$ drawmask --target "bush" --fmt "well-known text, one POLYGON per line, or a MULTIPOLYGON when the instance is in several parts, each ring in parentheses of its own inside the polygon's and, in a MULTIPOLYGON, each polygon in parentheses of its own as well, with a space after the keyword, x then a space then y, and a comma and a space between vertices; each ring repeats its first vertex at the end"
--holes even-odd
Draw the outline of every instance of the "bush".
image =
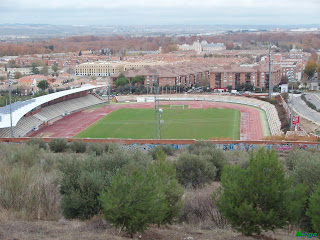
POLYGON ((50 140, 49 143, 50 150, 54 152, 63 152, 67 149, 68 145, 67 147, 67 141, 64 139, 60 138, 57 138, 50 140))
POLYGON ((158 151, 159 153, 160 148, 166 155, 168 155, 172 156, 174 153, 174 149, 169 145, 159 145, 155 147, 150 151, 153 159, 156 159, 156 156, 155 156, 158 151))
POLYGON ((311 196, 309 200, 309 205, 308 209, 306 213, 311 219, 312 226, 314 231, 318 233, 320 232, 320 209, 319 205, 320 201, 320 183, 319 181, 316 189, 311 196))
POLYGON ((200 150, 200 157, 202 156, 206 158, 204 159, 208 159, 209 162, 215 166, 217 170, 216 179, 217 180, 219 180, 221 176, 222 171, 224 167, 227 163, 227 160, 225 154, 222 150, 213 148, 211 147, 205 147, 200 150))
POLYGON ((136 169, 129 171, 121 171, 117 173, 109 187, 101 194, 100 198, 103 208, 103 213, 106 220, 110 222, 115 226, 124 229, 132 238, 135 233, 142 232, 151 224, 156 224, 171 223, 174 218, 178 216, 181 207, 180 200, 183 193, 182 189, 178 185, 174 175, 175 170, 173 166, 159 159, 156 163, 150 164, 146 170, 136 169))
POLYGON ((198 141, 193 144, 190 144, 187 148, 188 152, 194 154, 199 155, 201 150, 204 148, 208 148, 207 147, 211 148, 215 148, 215 146, 212 142, 206 141, 198 141))
POLYGON ((244 169, 239 166, 226 166, 222 172, 221 187, 214 195, 214 200, 220 210, 231 225, 239 231, 246 235, 251 235, 254 233, 260 234, 262 230, 266 231, 281 228, 290 223, 296 223, 300 217, 305 199, 305 188, 300 184, 296 188, 292 188, 291 181, 286 178, 284 169, 277 156, 274 151, 267 151, 260 149, 255 156, 251 155, 248 168, 244 169))
POLYGON ((200 156, 192 154, 184 153, 179 156, 179 159, 175 162, 175 166, 177 170, 177 177, 180 184, 186 187, 190 187, 194 188, 203 187, 205 183, 209 183, 215 179, 217 171, 216 167, 209 161, 209 157, 205 156, 200 156))
POLYGON ((47 146, 43 139, 39 138, 32 138, 27 141, 26 142, 27 145, 37 145, 41 150, 41 148, 45 150, 47 149, 47 146))
POLYGON ((5 162, 11 165, 22 165, 26 167, 31 167, 35 165, 35 164, 39 162, 39 157, 41 154, 37 145, 22 145, 18 146, 12 145, 8 145, 3 148, 1 152, 2 152, 1 155, 3 155, 4 162, 5 162))
POLYGON ((74 141, 69 145, 71 146, 69 146, 72 151, 78 153, 84 153, 86 150, 87 144, 85 142, 81 141, 74 141))
POLYGON ((320 153, 314 153, 308 152, 304 150, 292 150, 286 158, 286 164, 290 170, 290 174, 293 178, 294 184, 299 184, 301 183, 307 185, 307 192, 308 196, 311 196, 320 180, 320 153))
POLYGON ((226 220, 213 202, 213 200, 210 192, 206 190, 202 189, 200 190, 195 190, 190 194, 186 195, 184 198, 184 205, 182 209, 182 213, 179 219, 181 222, 185 222, 191 224, 197 224, 209 221, 213 222, 218 227, 222 228, 227 226, 226 220))
POLYGON ((77 218, 82 219, 89 219, 101 210, 101 205, 98 199, 98 197, 102 190, 109 186, 113 177, 118 171, 120 169, 128 169, 137 168, 144 169, 151 160, 147 154, 137 150, 127 151, 119 148, 112 153, 104 154, 100 156, 92 155, 85 155, 63 156, 59 161, 59 169, 61 172, 61 185, 60 189, 61 197, 61 208, 64 216, 69 219, 77 218))
POLYGON ((36 167, 28 168, 24 166, 14 166, 2 165, 0 168, 0 208, 7 209, 13 211, 15 215, 24 219, 46 219, 53 219, 57 217, 57 207, 59 199, 58 194, 58 187, 52 183, 56 180, 51 177, 40 169, 36 167))
POLYGON ((120 148, 118 144, 112 143, 90 143, 87 149, 88 154, 89 153, 94 153, 96 155, 101 155, 108 152, 111 153, 115 152, 113 151, 118 151, 120 148))

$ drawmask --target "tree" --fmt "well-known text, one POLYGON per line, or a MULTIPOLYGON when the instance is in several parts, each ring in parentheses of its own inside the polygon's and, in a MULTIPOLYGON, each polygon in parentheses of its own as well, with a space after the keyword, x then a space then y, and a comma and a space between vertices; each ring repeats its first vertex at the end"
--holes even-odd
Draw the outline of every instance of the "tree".
POLYGON ((199 81, 199 85, 202 86, 209 86, 210 82, 209 78, 204 76, 200 78, 199 81))
POLYGON ((58 64, 56 63, 54 63, 53 67, 52 65, 52 70, 56 73, 58 69, 58 64))
POLYGON ((42 66, 44 67, 40 70, 40 74, 45 75, 45 76, 48 75, 48 66, 42 66))
POLYGON ((121 73, 118 77, 118 78, 115 83, 115 84, 117 87, 122 86, 122 87, 128 84, 129 82, 129 80, 121 73))
POLYGON ((186 187, 198 188, 202 187, 206 184, 211 182, 215 179, 217 171, 216 167, 210 162, 208 156, 201 156, 193 154, 185 153, 187 154, 181 154, 176 162, 175 161, 175 165, 177 172, 177 177, 180 184, 186 187))
POLYGON ((36 63, 32 63, 32 73, 35 74, 39 74, 39 71, 37 67, 36 63))
POLYGON ((137 84, 135 83, 144 84, 145 78, 144 76, 137 76, 132 79, 132 84, 137 84))
POLYGON ((14 75, 14 78, 17 79, 21 78, 22 74, 20 73, 22 72, 16 71, 14 75))
POLYGON ((49 86, 49 84, 47 80, 43 80, 39 82, 37 86, 39 88, 43 91, 44 90, 48 88, 49 86))
POLYGON ((82 54, 81 50, 80 50, 78 55, 81 56, 82 54))
POLYGON ((230 93, 233 87, 232 86, 232 85, 228 85, 227 88, 230 93))
POLYGON ((313 60, 309 60, 308 63, 307 63, 305 68, 304 71, 308 76, 308 78, 310 78, 314 76, 315 70, 316 72, 318 65, 317 67, 317 63, 313 60))
POLYGON ((48 47, 52 52, 54 50, 54 46, 53 45, 49 45, 48 47))
POLYGON ((254 233, 260 234, 262 230, 266 231, 281 228, 290 223, 296 223, 300 217, 306 197, 305 192, 305 187, 302 185, 297 185, 294 189, 290 179, 286 178, 284 167, 278 159, 278 157, 274 151, 266 151, 262 148, 255 155, 251 155, 248 168, 245 169, 239 166, 228 165, 223 170, 221 180, 221 186, 218 191, 214 194, 214 200, 219 209, 234 228, 246 235, 251 235, 254 233))
POLYGON ((318 186, 309 199, 309 206, 307 211, 306 214, 308 216, 311 218, 312 226, 314 231, 319 233, 320 231, 320 210, 319 206, 320 200, 320 181, 318 185, 318 186))

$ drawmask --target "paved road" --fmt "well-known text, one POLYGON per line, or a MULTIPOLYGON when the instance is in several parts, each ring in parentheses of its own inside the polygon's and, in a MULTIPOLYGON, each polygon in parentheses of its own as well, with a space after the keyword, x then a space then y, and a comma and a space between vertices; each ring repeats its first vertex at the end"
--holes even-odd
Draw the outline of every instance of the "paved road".
POLYGON ((311 94, 310 93, 306 94, 306 96, 307 100, 314 104, 317 108, 318 109, 320 109, 320 94, 311 94))
POLYGON ((308 107, 306 103, 301 99, 301 95, 294 95, 293 107, 296 112, 301 116, 315 123, 320 126, 320 112, 318 112, 308 107))

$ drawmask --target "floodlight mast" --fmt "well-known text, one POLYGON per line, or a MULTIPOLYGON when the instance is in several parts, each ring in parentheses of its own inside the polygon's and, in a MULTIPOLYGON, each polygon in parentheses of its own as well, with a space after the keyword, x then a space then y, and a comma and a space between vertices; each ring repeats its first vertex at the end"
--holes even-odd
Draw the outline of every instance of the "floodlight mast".
POLYGON ((269 89, 268 94, 269 92, 268 96, 271 100, 272 97, 273 89, 272 72, 272 56, 271 49, 271 45, 269 42, 269 89))
POLYGON ((12 113, 11 98, 11 85, 13 81, 14 77, 14 75, 13 74, 9 72, 9 78, 8 82, 9 90, 9 103, 10 107, 9 105, 10 117, 10 128, 11 138, 15 137, 14 136, 12 122, 12 113))

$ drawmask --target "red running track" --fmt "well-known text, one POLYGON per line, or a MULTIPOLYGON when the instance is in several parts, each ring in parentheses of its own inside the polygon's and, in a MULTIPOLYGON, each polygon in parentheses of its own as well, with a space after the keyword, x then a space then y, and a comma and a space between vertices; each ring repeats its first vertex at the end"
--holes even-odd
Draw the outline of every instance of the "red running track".
MULTIPOLYGON (((70 114, 55 122, 51 125, 45 126, 34 132, 28 135, 28 137, 62 137, 69 138, 74 136, 114 110, 122 108, 154 108, 154 103, 150 103, 137 103, 113 105, 107 105, 95 110, 84 110, 70 114)), ((189 105, 189 108, 193 109, 210 108, 220 108, 235 109, 241 111, 240 140, 258 140, 264 137, 259 111, 256 109, 248 106, 235 104, 215 102, 189 101, 175 101, 174 104, 181 105, 179 104, 189 105)), ((172 105, 174 102, 159 102, 163 105, 172 105)))

